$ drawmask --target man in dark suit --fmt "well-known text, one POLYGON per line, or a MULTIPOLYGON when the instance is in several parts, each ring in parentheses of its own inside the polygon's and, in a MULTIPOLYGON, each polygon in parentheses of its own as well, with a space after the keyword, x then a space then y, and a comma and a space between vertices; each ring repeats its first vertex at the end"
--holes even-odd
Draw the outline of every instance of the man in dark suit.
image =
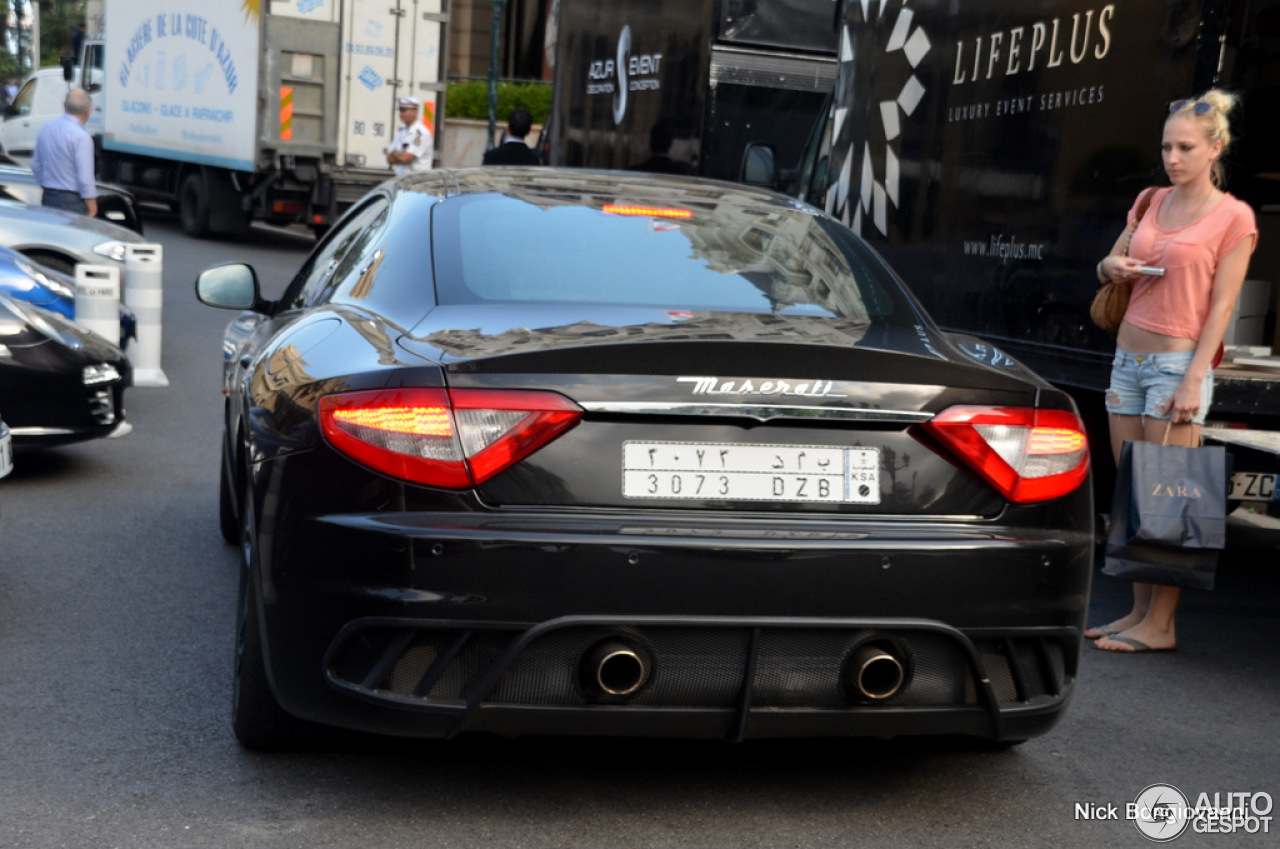
POLYGON ((522 107, 511 111, 508 118, 506 138, 503 143, 486 152, 483 157, 483 165, 540 165, 536 151, 528 147, 525 139, 532 126, 532 115, 522 107))

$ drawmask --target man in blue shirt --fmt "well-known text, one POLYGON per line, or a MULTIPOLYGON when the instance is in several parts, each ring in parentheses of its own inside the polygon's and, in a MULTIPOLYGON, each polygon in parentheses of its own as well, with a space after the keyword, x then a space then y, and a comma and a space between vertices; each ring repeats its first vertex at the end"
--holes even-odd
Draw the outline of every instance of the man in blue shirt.
POLYGON ((97 194, 94 170, 94 148, 92 139, 84 127, 92 108, 91 98, 83 90, 72 89, 64 101, 65 114, 47 123, 38 134, 31 162, 31 168, 43 189, 42 205, 93 216, 97 214, 97 194))

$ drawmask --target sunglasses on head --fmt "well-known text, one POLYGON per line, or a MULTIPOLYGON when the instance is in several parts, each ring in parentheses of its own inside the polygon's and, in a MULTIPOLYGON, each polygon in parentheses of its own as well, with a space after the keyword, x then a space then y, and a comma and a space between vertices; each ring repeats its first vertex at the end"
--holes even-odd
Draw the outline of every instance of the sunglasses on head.
POLYGON ((1173 113, 1177 112, 1189 107, 1196 115, 1203 116, 1213 109, 1213 104, 1203 100, 1195 101, 1187 99, 1170 102, 1169 111, 1173 113))

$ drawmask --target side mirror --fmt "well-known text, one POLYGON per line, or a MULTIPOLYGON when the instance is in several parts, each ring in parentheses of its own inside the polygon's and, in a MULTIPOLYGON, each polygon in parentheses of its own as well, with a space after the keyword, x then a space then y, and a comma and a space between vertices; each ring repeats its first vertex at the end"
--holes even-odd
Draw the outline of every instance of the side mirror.
POLYGON ((197 297, 200 302, 210 306, 226 309, 260 311, 263 305, 261 300, 259 284, 253 267, 242 263, 227 263, 208 268, 197 276, 195 287, 197 297))
POLYGON ((73 82, 74 78, 74 69, 75 57, 63 54, 59 56, 59 63, 62 68, 64 80, 69 84, 73 82))
POLYGON ((771 188, 776 187, 778 178, 775 149, 770 145, 752 142, 746 145, 739 174, 740 181, 749 185, 771 188))

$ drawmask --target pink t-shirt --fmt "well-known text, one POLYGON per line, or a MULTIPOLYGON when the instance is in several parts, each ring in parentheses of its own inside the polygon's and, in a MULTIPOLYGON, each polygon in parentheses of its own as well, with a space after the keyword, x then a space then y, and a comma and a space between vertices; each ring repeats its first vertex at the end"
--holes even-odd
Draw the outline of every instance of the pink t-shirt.
MULTIPOLYGON (((1158 211, 1172 188, 1156 190, 1150 206, 1131 239, 1128 254, 1146 264, 1166 268, 1164 276, 1145 276, 1136 278, 1125 320, 1143 329, 1164 335, 1198 340, 1209 313, 1214 279, 1219 262, 1246 238, 1258 235, 1252 208, 1228 193, 1206 214, 1186 227, 1168 231, 1158 224, 1158 211)), ((1131 225, 1136 215, 1136 203, 1127 216, 1131 225)))

